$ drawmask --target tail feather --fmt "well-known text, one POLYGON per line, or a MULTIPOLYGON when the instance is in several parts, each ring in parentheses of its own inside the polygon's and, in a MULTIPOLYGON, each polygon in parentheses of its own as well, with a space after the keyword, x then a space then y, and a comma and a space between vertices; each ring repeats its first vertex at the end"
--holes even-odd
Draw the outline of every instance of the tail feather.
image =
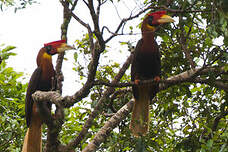
POLYGON ((133 135, 137 137, 140 136, 144 136, 148 132, 149 126, 149 109, 150 97, 148 91, 148 87, 142 87, 144 86, 140 87, 139 88, 139 98, 137 99, 135 99, 135 103, 134 104, 132 116, 130 126, 130 130, 132 131, 133 135))
POLYGON ((27 131, 24 139, 24 143, 23 145, 22 152, 42 152, 42 145, 41 134, 42 136, 41 122, 34 122, 36 123, 31 123, 30 126, 27 131))

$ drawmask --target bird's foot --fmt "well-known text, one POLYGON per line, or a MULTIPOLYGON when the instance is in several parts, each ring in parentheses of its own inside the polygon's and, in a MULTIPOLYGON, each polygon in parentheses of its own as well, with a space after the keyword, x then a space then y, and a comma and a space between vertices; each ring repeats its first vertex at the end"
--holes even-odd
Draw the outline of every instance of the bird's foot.
POLYGON ((154 76, 154 81, 158 82, 162 79, 158 76, 156 76, 155 78, 154 76))
POLYGON ((135 79, 134 83, 137 85, 139 85, 140 81, 139 79, 135 79))

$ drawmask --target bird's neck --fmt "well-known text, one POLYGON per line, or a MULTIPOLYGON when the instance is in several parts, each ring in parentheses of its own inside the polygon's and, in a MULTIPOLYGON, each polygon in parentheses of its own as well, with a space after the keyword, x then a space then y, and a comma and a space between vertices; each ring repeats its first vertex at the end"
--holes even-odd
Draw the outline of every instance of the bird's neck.
POLYGON ((50 82, 54 76, 55 73, 52 62, 52 56, 46 53, 45 48, 42 48, 39 52, 37 58, 37 66, 41 68, 42 73, 41 76, 41 80, 44 81, 50 82))
POLYGON ((146 32, 142 32, 142 36, 143 42, 142 47, 142 51, 149 52, 157 51, 158 50, 157 48, 157 44, 155 40, 155 36, 154 35, 155 33, 151 31, 144 31, 146 32))
POLYGON ((40 66, 42 71, 42 80, 49 81, 53 78, 51 77, 54 77, 54 68, 52 63, 52 59, 50 58, 44 58, 44 60, 43 58, 40 66))

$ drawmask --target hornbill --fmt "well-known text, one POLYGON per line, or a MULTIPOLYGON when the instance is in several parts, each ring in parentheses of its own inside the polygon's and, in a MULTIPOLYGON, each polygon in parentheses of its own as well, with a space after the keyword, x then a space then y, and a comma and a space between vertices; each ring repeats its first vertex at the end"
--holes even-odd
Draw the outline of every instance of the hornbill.
MULTIPOLYGON (((53 84, 54 86, 55 71, 53 67, 52 60, 52 55, 54 55, 63 51, 72 49, 74 48, 68 45, 67 45, 65 40, 61 40, 52 42, 43 45, 45 46, 41 48, 37 56, 37 66, 38 66, 33 73, 30 79, 27 90, 26 95, 25 104, 25 108, 26 120, 28 128, 24 141, 23 148, 22 152, 41 152, 42 150, 41 144, 42 146, 41 136, 42 132, 41 131, 42 122, 37 104, 33 101, 32 96, 33 93, 38 90, 43 91, 49 91, 54 88, 53 84)), ((51 110, 51 103, 47 103, 47 107, 51 110)))
POLYGON ((153 13, 147 14, 144 19, 141 26, 142 35, 142 39, 138 41, 134 54, 131 69, 131 79, 136 84, 132 87, 135 100, 133 110, 130 126, 130 130, 132 131, 133 135, 137 137, 140 136, 144 136, 148 132, 149 126, 148 128, 149 118, 149 106, 150 102, 159 90, 159 84, 149 85, 139 85, 140 80, 144 80, 153 79, 156 81, 160 81, 161 65, 159 48, 155 40, 155 31, 158 29, 159 25, 170 22, 175 22, 170 16, 166 15, 166 11, 159 11, 153 13))

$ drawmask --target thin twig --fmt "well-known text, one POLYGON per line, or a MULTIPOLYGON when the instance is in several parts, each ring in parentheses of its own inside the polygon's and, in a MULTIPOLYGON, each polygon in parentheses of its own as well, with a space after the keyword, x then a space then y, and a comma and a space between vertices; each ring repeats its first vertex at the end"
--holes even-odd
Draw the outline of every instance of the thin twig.
POLYGON ((105 124, 97 133, 91 142, 84 148, 82 152, 90 152, 95 151, 104 140, 108 137, 110 133, 122 120, 126 118, 129 113, 131 112, 133 105, 133 100, 131 100, 125 105, 115 114, 108 120, 105 124))
MULTIPOLYGON (((197 76, 203 75, 208 73, 211 72, 218 72, 222 74, 225 72, 224 69, 224 67, 208 67, 201 70, 201 68, 197 68, 194 70, 189 70, 181 73, 177 75, 171 77, 165 80, 160 80, 159 84, 160 82, 159 90, 163 90, 166 89, 171 86, 182 83, 186 82, 201 83, 209 83, 208 79, 202 79, 197 77, 197 79, 195 74, 197 73, 197 76)), ((39 94, 43 94, 42 98, 41 95, 34 100, 40 101, 39 100, 49 101, 53 103, 58 105, 60 103, 63 105, 67 105, 72 102, 75 102, 74 97, 75 96, 67 96, 63 97, 59 94, 56 92, 52 91, 46 92, 36 91, 33 95, 33 96, 37 96, 39 94)), ((111 88, 116 87, 120 88, 123 87, 128 87, 134 85, 134 82, 120 83, 116 82, 108 82, 96 81, 95 80, 94 85, 105 85, 111 87, 111 88)), ((140 84, 141 85, 148 84, 146 85, 151 84, 158 83, 151 79, 152 80, 144 80, 139 82, 140 84)), ((214 83, 223 81, 223 79, 218 79, 219 80, 214 83)), ((125 63, 125 64, 129 62, 129 57, 128 59, 125 63)), ((227 86, 228 85, 224 84, 225 85, 227 86)))
MULTIPOLYGON (((84 138, 85 136, 88 132, 88 130, 91 126, 93 121, 97 116, 103 109, 103 102, 114 92, 115 88, 112 87, 108 87, 110 88, 107 88, 103 95, 99 100, 96 107, 95 107, 93 112, 90 114, 81 131, 77 137, 72 141, 68 144, 69 150, 76 147, 84 138)), ((118 73, 115 77, 111 83, 112 84, 118 83, 119 81, 122 77, 129 66, 131 62, 133 55, 131 54, 123 65, 120 69, 118 73)))

